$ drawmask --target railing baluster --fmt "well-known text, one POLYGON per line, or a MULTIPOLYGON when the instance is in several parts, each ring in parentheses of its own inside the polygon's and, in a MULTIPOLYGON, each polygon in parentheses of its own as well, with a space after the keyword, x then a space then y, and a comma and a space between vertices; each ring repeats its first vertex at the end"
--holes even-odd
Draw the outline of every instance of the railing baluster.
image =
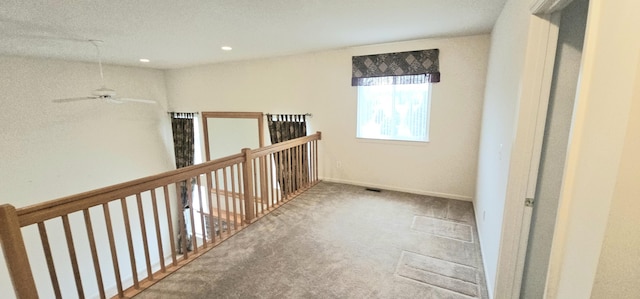
POLYGON ((261 203, 264 214, 265 206, 269 211, 269 205, 267 180, 266 175, 266 169, 265 156, 261 156, 260 158, 259 156, 260 172, 260 179, 261 199, 262 197, 261 203))
POLYGON ((283 162, 283 151, 279 151, 277 154, 277 163, 276 178, 278 181, 278 203, 281 204, 283 199, 284 192, 283 185, 283 178, 284 173, 283 162))
POLYGON ((312 141, 310 142, 309 143, 309 152, 310 156, 309 160, 310 170, 310 181, 313 183, 315 183, 315 171, 317 166, 315 162, 314 142, 312 141))
POLYGON ((165 260, 162 243, 161 230, 159 220, 157 200, 156 193, 156 188, 150 190, 153 212, 154 220, 157 245, 161 270, 163 273, 166 272, 165 264, 165 260))
POLYGON ((312 141, 310 142, 309 143, 310 159, 311 173, 310 171, 311 180, 314 184, 316 180, 315 172, 316 173, 317 166, 316 161, 315 145, 314 141, 312 141))
POLYGON ((75 280, 76 288, 79 298, 85 298, 82 283, 81 277, 74 245, 68 215, 62 215, 62 219, 65 235, 67 243, 68 251, 72 267, 75 280))
POLYGON ((261 200, 258 196, 259 192, 258 194, 257 190, 259 182, 257 179, 257 171, 255 160, 256 159, 252 158, 250 163, 251 163, 253 171, 253 189, 251 190, 253 199, 254 199, 254 209, 256 216, 260 213, 261 213, 259 205, 259 203, 261 200))
POLYGON ((191 182, 193 178, 189 178, 187 181, 188 204, 189 206, 189 214, 191 225, 191 236, 190 240, 192 243, 192 248, 195 254, 199 253, 198 252, 198 247, 196 235, 195 222, 194 212, 193 199, 193 193, 192 186, 191 182))
POLYGON ((295 147, 293 147, 289 149, 289 169, 290 167, 289 176, 290 185, 288 197, 290 198, 292 197, 295 190, 295 174, 294 176, 295 170, 295 147))
POLYGON ((84 209, 83 212, 89 243, 93 261, 94 269, 98 286, 99 294, 102 299, 106 298, 102 276, 96 246, 94 234, 91 219, 90 214, 88 209, 84 209))
POLYGON ((231 195, 233 209, 234 213, 234 227, 237 231, 238 229, 238 212, 236 196, 236 187, 234 165, 231 165, 230 168, 231 188, 231 192, 232 196, 231 195))
POLYGON ((301 179, 305 188, 309 187, 310 180, 309 177, 309 161, 307 145, 303 144, 304 145, 301 145, 302 149, 301 156, 301 175, 302 173, 301 179))
POLYGON ((216 195, 217 211, 218 229, 219 237, 222 238, 223 227, 222 224, 222 214, 220 198, 220 191, 221 193, 218 174, 219 169, 214 172, 214 176, 216 185, 216 195))
POLYGON ((303 186, 303 182, 302 175, 303 173, 302 168, 303 164, 302 157, 302 146, 300 145, 296 147, 297 157, 296 166, 297 172, 296 170, 297 184, 296 193, 299 193, 299 191, 303 186))
POLYGON ((314 170, 313 175, 314 183, 316 183, 318 179, 317 172, 318 174, 318 162, 317 158, 316 146, 317 144, 315 140, 313 142, 312 140, 313 154, 313 160, 314 170))
POLYGON ((110 213, 108 203, 104 203, 103 206, 104 215, 109 243, 112 260, 117 288, 119 297, 124 297, 123 289, 118 260, 115 244, 113 231, 110 213))
POLYGON ((268 171, 267 169, 268 177, 268 185, 270 192, 270 203, 273 208, 276 204, 275 190, 273 182, 273 154, 269 154, 266 159, 266 162, 268 166, 268 171))
POLYGON ((305 158, 307 162, 306 169, 306 175, 305 177, 307 181, 307 185, 310 187, 312 184, 312 163, 313 165, 312 161, 311 142, 309 142, 304 145, 305 147, 305 158))
POLYGON ((294 183, 293 170, 294 172, 293 165, 293 148, 289 148, 288 151, 288 169, 289 167, 288 174, 288 184, 287 182, 288 187, 287 200, 290 199, 294 191, 294 183))
POLYGON ((314 140, 314 144, 315 160, 315 179, 317 182, 319 178, 318 175, 318 144, 317 140, 314 140))
POLYGON ((307 173, 306 177, 308 184, 309 188, 313 185, 312 174, 312 163, 313 165, 312 159, 311 146, 311 142, 309 142, 305 145, 306 151, 305 156, 307 163, 306 164, 307 173))
POLYGON ((261 157, 257 157, 253 160, 255 161, 255 165, 257 165, 253 172, 255 172, 257 177, 256 190, 256 197, 260 196, 259 197, 260 199, 259 203, 261 214, 266 214, 265 209, 265 199, 263 191, 264 186, 263 181, 263 169, 261 161, 261 157))
MULTIPOLYGON (((228 186, 227 173, 227 167, 225 167, 221 170, 223 170, 223 176, 224 190, 225 204, 226 216, 227 232, 230 237, 231 233, 230 211, 228 186)), ((234 229, 235 231, 235 226, 234 229)))
POLYGON ((239 209, 240 211, 241 221, 240 225, 242 226, 246 225, 246 214, 244 206, 244 201, 245 195, 243 179, 242 171, 243 171, 241 164, 237 164, 238 176, 238 194, 239 192, 238 199, 240 208, 239 209))
POLYGON ((144 216, 142 201, 141 194, 137 192, 136 197, 138 214, 140 223, 145 259, 147 271, 147 276, 150 280, 154 280, 151 267, 149 250, 148 241, 148 237, 146 231, 146 224, 144 216))
POLYGON ((214 218, 213 201, 213 192, 216 192, 214 188, 213 187, 212 177, 211 172, 207 172, 206 174, 208 190, 209 197, 208 195, 209 217, 209 222, 211 239, 211 243, 215 245, 216 238, 215 225, 214 221, 215 217, 214 218))
POLYGON ((131 231, 131 229, 126 200, 126 198, 120 198, 123 215, 123 218, 125 226, 125 231, 128 244, 130 262, 131 266, 133 282, 136 289, 139 289, 139 282, 136 262, 131 231))
POLYGON ((293 183, 292 184, 292 195, 296 194, 299 187, 299 177, 298 173, 299 169, 298 152, 299 154, 298 147, 299 146, 294 146, 292 149, 292 179, 293 183))
POLYGON ((172 260, 173 266, 177 266, 176 247, 175 248, 174 233, 175 233, 173 228, 172 217, 171 215, 172 213, 170 205, 170 201, 168 187, 169 186, 165 185, 163 187, 165 203, 166 215, 168 222, 168 226, 170 243, 172 255, 172 260))
POLYGON ((304 146, 306 147, 306 151, 307 171, 307 178, 309 185, 309 186, 313 185, 313 161, 312 144, 313 143, 309 142, 304 146))
MULTIPOLYGON (((175 182, 177 198, 178 203, 179 227, 179 235, 182 237, 178 241, 180 242, 179 246, 181 247, 181 252, 185 260, 188 259, 187 240, 186 242, 187 237, 186 230, 187 229, 186 224, 186 220, 184 216, 184 207, 182 197, 182 190, 181 186, 182 182, 175 182)), ((185 182, 186 185, 186 181, 185 182)))
POLYGON ((257 191, 256 197, 260 196, 260 200, 259 203, 261 212, 264 216, 265 212, 265 199, 263 189, 264 189, 263 178, 263 169, 261 161, 261 157, 257 157, 253 160, 255 160, 255 165, 257 165, 257 168, 253 171, 255 172, 258 179, 256 186, 257 184, 256 193, 257 191))
POLYGON ((201 181, 200 176, 199 174, 196 178, 196 184, 198 193, 199 201, 199 208, 201 223, 202 232, 203 240, 203 247, 205 248, 208 246, 207 241, 207 237, 206 226, 204 216, 202 196, 201 187, 201 181))
POLYGON ((62 298, 59 283, 57 276, 53 259, 46 229, 44 222, 38 222, 38 227, 42 245, 47 264, 52 285, 56 298, 62 298))
POLYGON ((302 188, 302 171, 301 167, 302 163, 301 158, 301 146, 299 145, 295 147, 296 154, 295 163, 296 171, 294 172, 296 183, 296 188, 295 193, 298 194, 300 189, 302 188))
POLYGON ((282 182, 283 186, 281 186, 282 188, 283 201, 286 201, 287 198, 289 193, 290 183, 288 182, 289 178, 289 171, 290 167, 289 158, 289 149, 285 149, 284 151, 283 149, 283 159, 282 182))

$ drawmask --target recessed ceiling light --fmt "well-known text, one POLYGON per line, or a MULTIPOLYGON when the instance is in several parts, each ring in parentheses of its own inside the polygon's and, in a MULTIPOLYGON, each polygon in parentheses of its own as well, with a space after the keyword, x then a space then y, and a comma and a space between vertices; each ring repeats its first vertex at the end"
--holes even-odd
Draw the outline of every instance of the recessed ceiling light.
POLYGON ((225 51, 231 51, 232 49, 232 47, 226 46, 222 46, 221 49, 225 51))
POLYGON ((139 59, 140 62, 147 63, 151 61, 148 59, 143 58, 139 59))

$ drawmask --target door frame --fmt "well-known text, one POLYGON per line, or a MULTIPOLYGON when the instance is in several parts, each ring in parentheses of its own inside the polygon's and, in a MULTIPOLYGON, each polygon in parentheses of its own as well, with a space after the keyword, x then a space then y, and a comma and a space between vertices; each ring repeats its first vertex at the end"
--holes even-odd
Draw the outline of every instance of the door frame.
POLYGON ((201 112, 203 127, 204 142, 206 162, 211 160, 209 137, 207 119, 212 118, 221 118, 244 119, 257 119, 258 140, 260 148, 264 147, 264 117, 262 112, 201 112))
POLYGON ((494 298, 518 298, 520 294, 530 227, 531 223, 532 207, 525 204, 528 199, 534 200, 549 99, 559 31, 560 12, 538 15, 532 15, 530 19, 527 46, 519 99, 518 113, 516 123, 516 130, 509 168, 509 177, 507 185, 498 262, 494 292, 494 298))

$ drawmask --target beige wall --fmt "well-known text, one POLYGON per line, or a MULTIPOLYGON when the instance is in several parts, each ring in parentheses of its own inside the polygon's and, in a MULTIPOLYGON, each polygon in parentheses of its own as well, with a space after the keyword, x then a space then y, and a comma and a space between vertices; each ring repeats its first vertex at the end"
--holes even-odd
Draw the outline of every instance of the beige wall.
POLYGON ((474 193, 479 129, 489 44, 489 35, 422 40, 344 49, 271 59, 209 65, 168 71, 166 75, 168 93, 171 109, 178 111, 251 111, 277 113, 313 113, 310 123, 312 133, 318 130, 323 132, 320 157, 321 175, 324 180, 358 184, 470 200, 474 193), (356 139, 356 88, 350 86, 351 56, 423 49, 439 48, 442 82, 434 85, 432 94, 430 143, 366 141, 356 139))
POLYGON ((604 0, 591 0, 589 10, 581 76, 565 170, 547 284, 547 298, 638 298, 640 294, 637 284, 640 265, 638 223, 639 169, 638 150, 640 86, 640 37, 636 32, 640 25, 640 2, 633 0, 610 1, 604 0))
MULTIPOLYGON (((111 104, 95 101, 59 104, 52 103, 51 99, 84 96, 100 86, 100 78, 96 64, 0 56, 0 175, 0 204, 6 203, 21 207, 174 169, 170 126, 166 112, 166 98, 163 72, 155 70, 105 66, 106 83, 124 96, 157 100, 161 105, 127 104, 111 104)), ((72 270, 68 263, 68 256, 59 220, 51 220, 46 225, 54 227, 49 235, 55 258, 62 262, 56 265, 65 296, 73 297, 75 293, 72 270)), ((42 298, 54 298, 41 249, 40 241, 35 229, 24 229, 25 241, 30 252, 41 252, 30 255, 37 285, 43 286, 40 294, 42 298)), ((81 274, 93 277, 91 257, 88 247, 78 245, 81 274)), ((4 259, 0 257, 0 289, 4 298, 13 296, 11 283, 4 265, 4 259)), ((115 287, 109 255, 102 261, 106 288, 115 287)), ((99 247, 107 246, 104 225, 97 222, 94 226, 99 247)), ((74 229, 74 240, 78 243, 87 239, 85 231, 74 229)), ((81 215, 71 215, 71 222, 74 227, 83 227, 81 215)), ((97 288, 87 281, 85 287, 87 294, 97 294, 97 288)), ((122 269, 126 269, 128 257, 122 256, 122 269)), ((92 210, 94 220, 103 215, 92 210)), ((140 269, 145 261, 141 257, 140 269)), ((114 211, 113 216, 117 219, 118 213, 114 211)))
POLYGON ((530 15, 528 7, 529 1, 509 0, 506 4, 492 32, 490 53, 482 120, 482 131, 479 150, 477 178, 477 184, 474 201, 479 235, 489 292, 492 298, 495 287, 505 202, 511 155, 515 134, 518 103, 520 96, 520 89, 524 66, 530 15))
POLYGON ((592 293, 592 298, 640 298, 640 245, 640 154, 640 86, 640 64, 638 64, 636 76, 632 107, 629 113, 630 117, 628 125, 616 185, 611 205, 608 222, 592 293))

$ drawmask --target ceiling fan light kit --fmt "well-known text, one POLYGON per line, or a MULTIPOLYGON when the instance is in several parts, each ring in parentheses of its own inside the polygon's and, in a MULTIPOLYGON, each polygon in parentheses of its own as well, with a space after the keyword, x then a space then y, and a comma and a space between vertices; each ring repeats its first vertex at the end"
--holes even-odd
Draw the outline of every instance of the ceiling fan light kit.
POLYGON ((57 103, 63 103, 97 99, 112 103, 135 102, 149 104, 155 104, 158 102, 151 100, 145 99, 123 98, 118 98, 115 90, 106 87, 104 80, 103 70, 101 58, 100 45, 104 42, 100 40, 87 40, 95 46, 97 53, 97 57, 100 74, 102 85, 102 87, 94 90, 91 92, 91 96, 83 97, 56 99, 52 100, 52 102, 57 103))
POLYGON ((92 93, 94 96, 102 98, 113 97, 117 96, 116 95, 115 91, 111 89, 107 88, 103 86, 104 87, 94 90, 92 93))

